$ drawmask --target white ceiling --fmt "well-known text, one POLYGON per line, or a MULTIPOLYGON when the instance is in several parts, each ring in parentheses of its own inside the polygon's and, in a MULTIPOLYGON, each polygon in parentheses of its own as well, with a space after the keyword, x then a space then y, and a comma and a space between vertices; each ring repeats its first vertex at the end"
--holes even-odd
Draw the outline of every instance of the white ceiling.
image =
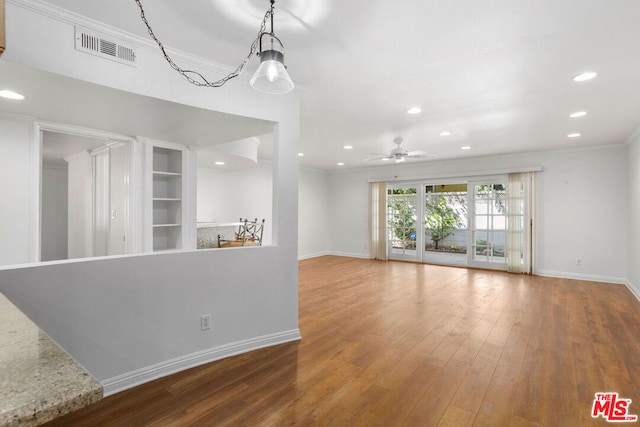
POLYGON ((45 131, 42 138, 42 159, 44 164, 66 166, 66 158, 73 156, 84 151, 91 151, 104 145, 109 141, 104 139, 95 138, 45 131))
MULTIPOLYGON (((640 125, 640 58, 638 54, 640 2, 636 0, 541 0, 535 1, 475 0, 405 0, 399 3, 377 0, 276 0, 275 32, 285 45, 287 65, 294 82, 306 86, 302 93, 301 136, 302 165, 333 170, 340 161, 347 167, 371 166, 377 162, 362 162, 373 153, 385 153, 394 148, 393 138, 402 135, 408 150, 423 150, 439 159, 624 143, 640 125), (588 69, 600 74, 590 82, 574 83, 572 77, 588 69), (418 105, 424 112, 414 116, 406 114, 407 108, 418 105), (568 114, 583 109, 588 116, 572 120, 568 114), (572 132, 582 133, 581 138, 566 138, 572 132), (453 134, 447 137, 438 135, 445 129, 453 134), (351 145, 354 149, 346 152, 342 146, 351 145)), ((237 65, 245 56, 269 1, 259 0, 142 0, 150 22, 159 37, 167 45, 223 63, 237 65)), ((147 36, 134 0, 56 0, 51 3, 141 36, 147 36)), ((200 113, 182 105, 187 121, 194 122, 200 113)), ((171 128, 154 129, 161 139, 172 140, 171 128)), ((170 120, 173 108, 158 110, 170 120)), ((258 66, 255 58, 248 67, 250 72, 258 66)), ((247 84, 239 80, 227 84, 247 84)))

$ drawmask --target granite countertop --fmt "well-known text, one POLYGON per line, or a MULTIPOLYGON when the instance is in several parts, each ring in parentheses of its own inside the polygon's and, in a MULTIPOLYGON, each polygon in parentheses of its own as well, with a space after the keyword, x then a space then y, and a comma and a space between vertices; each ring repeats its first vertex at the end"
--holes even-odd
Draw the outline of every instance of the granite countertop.
POLYGON ((103 394, 102 385, 97 381, 4 296, 0 292, 0 426, 33 426, 41 424, 100 400, 103 394))

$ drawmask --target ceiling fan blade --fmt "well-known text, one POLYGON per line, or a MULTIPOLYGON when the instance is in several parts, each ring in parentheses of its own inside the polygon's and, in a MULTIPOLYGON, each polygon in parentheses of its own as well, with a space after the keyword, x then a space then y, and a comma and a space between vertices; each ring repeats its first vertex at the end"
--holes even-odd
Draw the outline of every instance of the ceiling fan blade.
POLYGON ((425 151, 419 150, 415 150, 417 151, 411 151, 407 153, 407 157, 408 156, 412 157, 423 156, 427 154, 425 151))
POLYGON ((377 160, 390 159, 390 157, 386 155, 382 155, 378 157, 373 157, 364 159, 362 160, 366 162, 369 161, 373 161, 377 160))

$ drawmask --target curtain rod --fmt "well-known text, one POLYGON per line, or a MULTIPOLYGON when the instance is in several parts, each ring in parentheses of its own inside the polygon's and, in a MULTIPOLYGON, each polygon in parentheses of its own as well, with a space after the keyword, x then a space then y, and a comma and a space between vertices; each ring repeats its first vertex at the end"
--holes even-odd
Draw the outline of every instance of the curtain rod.
POLYGON ((422 180, 444 179, 457 178, 467 178, 497 175, 502 175, 511 173, 534 172, 540 172, 543 170, 542 166, 532 166, 528 167, 512 168, 507 169, 491 170, 465 172, 443 173, 417 176, 395 177, 373 178, 368 179, 368 183, 383 182, 419 181, 422 180))

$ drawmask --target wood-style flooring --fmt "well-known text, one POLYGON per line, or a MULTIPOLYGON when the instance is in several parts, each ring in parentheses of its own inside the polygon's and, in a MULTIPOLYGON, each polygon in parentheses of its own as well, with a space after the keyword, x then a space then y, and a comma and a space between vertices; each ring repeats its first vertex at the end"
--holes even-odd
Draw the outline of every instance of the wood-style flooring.
POLYGON ((620 397, 632 399, 628 413, 640 415, 640 303, 624 285, 516 275, 499 272, 326 256, 300 262, 299 309, 302 341, 285 344, 222 360, 151 382, 107 398, 101 402, 48 424, 52 426, 211 426, 224 425, 269 426, 575 426, 608 425, 602 418, 590 418, 594 392, 618 392, 620 397))

